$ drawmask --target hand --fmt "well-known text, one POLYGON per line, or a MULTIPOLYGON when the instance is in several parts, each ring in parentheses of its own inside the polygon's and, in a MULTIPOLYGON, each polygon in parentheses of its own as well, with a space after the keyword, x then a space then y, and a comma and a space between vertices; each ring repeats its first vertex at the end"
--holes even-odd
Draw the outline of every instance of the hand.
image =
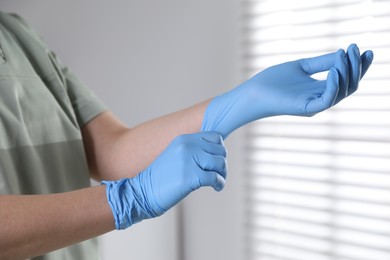
POLYGON ((226 162, 226 151, 220 134, 209 132, 195 134, 178 136, 161 154, 150 166, 135 177, 130 179, 124 179, 117 181, 105 181, 102 183, 107 185, 107 197, 114 216, 117 229, 124 229, 144 219, 155 217, 159 216, 179 202, 193 191, 203 186, 212 186, 217 192, 224 188, 227 171, 226 162))
POLYGON ((360 56, 358 47, 352 43, 346 53, 342 50, 332 53, 316 57, 297 60, 273 66, 259 73, 233 90, 214 98, 206 109, 202 127, 202 131, 215 131, 219 133, 225 138, 234 130, 252 121, 267 117, 281 115, 288 115, 311 116, 329 108, 356 91, 360 80, 366 72, 373 61, 373 51, 366 51, 360 56), (329 71, 328 75, 326 80, 316 80, 310 76, 322 71, 329 71))

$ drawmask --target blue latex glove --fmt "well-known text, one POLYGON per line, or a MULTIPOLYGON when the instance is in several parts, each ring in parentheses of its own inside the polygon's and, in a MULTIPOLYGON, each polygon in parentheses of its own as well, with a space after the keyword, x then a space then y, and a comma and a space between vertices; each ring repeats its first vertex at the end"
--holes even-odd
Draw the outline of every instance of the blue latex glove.
POLYGON ((336 104, 357 90, 359 82, 373 61, 373 51, 366 51, 361 56, 357 45, 351 44, 346 53, 342 50, 332 53, 312 58, 307 58, 276 65, 262 71, 236 88, 212 99, 205 112, 201 131, 216 131, 225 138, 236 129, 255 120, 267 117, 281 115, 287 115, 310 116, 327 109, 336 104), (310 75, 328 70, 327 80, 316 80, 310 75))
POLYGON ((161 215, 188 195, 193 191, 203 186, 212 186, 217 192, 224 188, 227 171, 226 160, 226 151, 220 134, 209 132, 194 134, 178 136, 172 142, 149 167, 133 178, 118 180, 120 181, 104 181, 101 183, 106 185, 107 197, 110 206, 114 215, 115 223, 117 229, 124 229, 144 219, 156 217, 161 215))

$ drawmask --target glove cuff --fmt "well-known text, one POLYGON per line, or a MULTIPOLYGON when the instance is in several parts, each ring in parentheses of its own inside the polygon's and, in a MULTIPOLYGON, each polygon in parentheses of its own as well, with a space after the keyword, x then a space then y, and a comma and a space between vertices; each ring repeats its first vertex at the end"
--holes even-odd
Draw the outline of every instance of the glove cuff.
POLYGON ((116 181, 102 181, 101 184, 106 186, 106 196, 114 217, 116 230, 121 230, 125 229, 145 219, 153 218, 162 215, 165 211, 158 207, 151 207, 148 201, 137 177, 129 179, 123 179, 116 181))
POLYGON ((201 130, 202 132, 211 131, 219 133, 225 140, 230 133, 224 126, 225 120, 232 106, 229 102, 225 102, 225 101, 222 95, 218 96, 211 100, 205 111, 202 123, 201 130))

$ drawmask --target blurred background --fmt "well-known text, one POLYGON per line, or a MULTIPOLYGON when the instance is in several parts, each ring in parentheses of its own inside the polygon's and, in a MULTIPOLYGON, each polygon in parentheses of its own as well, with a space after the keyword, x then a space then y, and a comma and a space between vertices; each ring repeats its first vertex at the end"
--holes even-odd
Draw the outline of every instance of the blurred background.
MULTIPOLYGON (((116 1, 90 0, 81 1, 75 0, 60 1, 56 0, 13 0, 0 2, 0 8, 4 11, 15 12, 24 17, 66 65, 100 97, 120 119, 130 126, 189 106, 212 97, 237 85, 239 81, 239 0, 195 1, 181 1, 177 0, 157 1, 120 0, 116 1)), ((230 175, 228 188, 219 194, 210 189, 204 189, 192 195, 179 207, 156 219, 145 221, 126 231, 113 232, 101 238, 102 260, 123 259, 155 260, 160 259, 240 259, 241 236, 239 228, 242 224, 238 209, 242 204, 242 197, 238 188, 240 174, 234 165, 235 153, 240 154, 240 150, 230 149, 229 154, 230 175)), ((233 146, 240 146, 233 136, 228 142, 233 146)))
MULTIPOLYGON (((0 2, 0 8, 4 11, 15 12, 23 16, 69 68, 93 89, 118 117, 130 126, 191 105, 226 91, 268 66, 294 59, 313 56, 346 48, 351 43, 357 43, 362 51, 372 49, 375 54, 374 64, 361 83, 358 93, 331 109, 311 118, 279 117, 259 121, 234 133, 227 141, 229 170, 228 182, 224 191, 216 193, 210 189, 202 189, 192 194, 179 205, 162 217, 140 223, 125 231, 112 232, 100 238, 102 259, 177 260, 251 259, 264 260, 390 260, 390 50, 390 0, 331 0, 315 1, 255 0, 139 1, 67 0, 5 0, 0 2)), ((325 75, 314 75, 321 79, 325 75)))

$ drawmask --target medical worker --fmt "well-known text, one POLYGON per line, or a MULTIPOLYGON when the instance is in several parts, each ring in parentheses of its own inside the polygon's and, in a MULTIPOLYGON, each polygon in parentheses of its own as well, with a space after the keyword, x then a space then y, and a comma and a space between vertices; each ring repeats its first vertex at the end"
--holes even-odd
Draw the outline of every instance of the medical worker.
POLYGON ((157 217, 163 214, 193 191, 203 186, 209 186, 220 192, 224 187, 227 172, 226 163, 226 153, 223 142, 234 130, 255 120, 280 115, 312 116, 331 107, 356 91, 360 80, 372 62, 373 54, 370 50, 360 54, 358 47, 352 43, 345 52, 341 49, 335 52, 316 57, 287 62, 264 70, 232 90, 193 106, 134 127, 128 127, 118 120, 96 96, 65 67, 60 64, 58 60, 41 39, 19 16, 0 12, 0 195, 0 260, 32 259, 49 260, 91 260, 98 259, 95 237, 115 229, 125 229, 144 219, 157 217), (328 71, 327 80, 316 80, 309 76, 320 71, 328 71), (101 185, 90 188, 90 178, 101 181, 101 185))

